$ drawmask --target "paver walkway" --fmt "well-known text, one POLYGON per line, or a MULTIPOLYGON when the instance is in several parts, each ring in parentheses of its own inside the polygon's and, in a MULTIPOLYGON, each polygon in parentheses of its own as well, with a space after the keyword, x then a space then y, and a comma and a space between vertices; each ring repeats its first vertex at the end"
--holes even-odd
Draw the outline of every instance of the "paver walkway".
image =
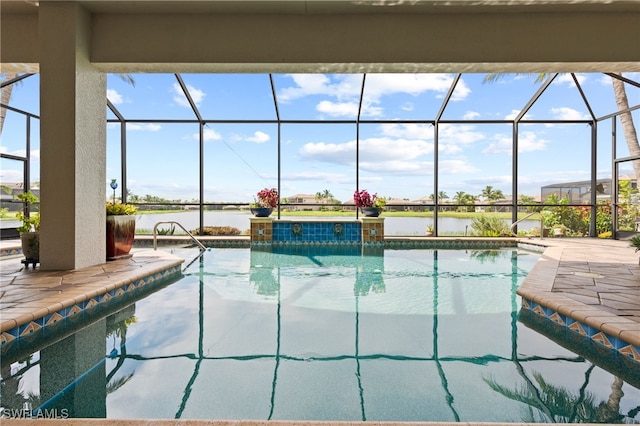
POLYGON ((579 321, 587 325, 640 348, 640 273, 639 256, 627 241, 595 239, 545 239, 541 242, 548 247, 541 258, 518 290, 519 295, 579 321))

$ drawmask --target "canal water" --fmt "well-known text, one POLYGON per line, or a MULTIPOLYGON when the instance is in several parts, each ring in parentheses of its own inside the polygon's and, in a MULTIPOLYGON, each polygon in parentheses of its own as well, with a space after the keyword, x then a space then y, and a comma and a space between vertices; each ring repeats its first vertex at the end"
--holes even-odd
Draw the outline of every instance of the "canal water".
MULTIPOLYGON (((199 212, 195 211, 186 212, 137 215, 136 224, 137 232, 143 230, 152 231, 155 224, 159 222, 176 221, 190 231, 199 228, 199 212)), ((433 217, 395 217, 387 216, 385 220, 385 235, 392 236, 420 236, 424 234, 428 226, 433 224, 433 217)), ((204 212, 204 226, 227 226, 234 227, 243 232, 250 228, 250 220, 252 216, 249 212, 239 211, 204 212)), ((472 233, 471 219, 451 218, 450 217, 439 218, 439 234, 463 235, 472 233)), ((306 221, 314 220, 329 221, 336 219, 324 216, 282 216, 282 219, 296 221, 306 221)), ((519 230, 529 230, 540 225, 539 221, 533 220, 525 220, 518 225, 519 230)), ((343 216, 336 218, 342 220, 349 220, 349 217, 343 216)), ((171 225, 160 225, 159 228, 167 228, 171 225)), ((508 225, 511 221, 505 221, 508 225)))

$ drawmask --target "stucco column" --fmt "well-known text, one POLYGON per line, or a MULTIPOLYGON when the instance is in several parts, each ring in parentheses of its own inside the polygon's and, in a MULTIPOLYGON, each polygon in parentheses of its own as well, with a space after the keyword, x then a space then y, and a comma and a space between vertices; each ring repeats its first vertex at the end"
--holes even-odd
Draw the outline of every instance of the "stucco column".
POLYGON ((74 2, 41 2, 39 7, 41 147, 41 238, 40 251, 41 269, 52 270, 75 269, 105 262, 105 234, 106 130, 106 75, 93 67, 89 61, 91 26, 91 15, 81 6, 74 2))

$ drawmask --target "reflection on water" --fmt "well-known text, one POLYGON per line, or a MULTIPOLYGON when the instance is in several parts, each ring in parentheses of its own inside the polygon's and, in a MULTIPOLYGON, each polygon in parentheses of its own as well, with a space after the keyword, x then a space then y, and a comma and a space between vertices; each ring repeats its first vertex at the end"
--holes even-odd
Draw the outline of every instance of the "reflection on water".
POLYGON ((513 249, 487 251, 380 250, 364 254, 359 249, 334 252, 327 250, 264 251, 231 249, 215 249, 199 255, 194 251, 179 252, 187 259, 184 279, 35 353, 2 364, 2 407, 20 410, 26 404, 63 416, 126 418, 166 418, 435 421, 638 422, 640 391, 633 380, 638 370, 614 367, 611 355, 585 357, 578 348, 566 349, 563 337, 554 333, 557 343, 528 323, 524 326, 518 319, 519 300, 515 290, 538 256, 513 249))

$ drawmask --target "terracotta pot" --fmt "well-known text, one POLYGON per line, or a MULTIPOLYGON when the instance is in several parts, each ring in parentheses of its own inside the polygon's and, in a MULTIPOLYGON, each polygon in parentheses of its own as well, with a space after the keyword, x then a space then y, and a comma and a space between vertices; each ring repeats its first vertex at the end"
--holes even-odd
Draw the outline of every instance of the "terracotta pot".
POLYGON ((135 235, 135 216, 129 215, 108 215, 106 222, 106 260, 115 260, 132 256, 129 253, 132 247, 135 235))

